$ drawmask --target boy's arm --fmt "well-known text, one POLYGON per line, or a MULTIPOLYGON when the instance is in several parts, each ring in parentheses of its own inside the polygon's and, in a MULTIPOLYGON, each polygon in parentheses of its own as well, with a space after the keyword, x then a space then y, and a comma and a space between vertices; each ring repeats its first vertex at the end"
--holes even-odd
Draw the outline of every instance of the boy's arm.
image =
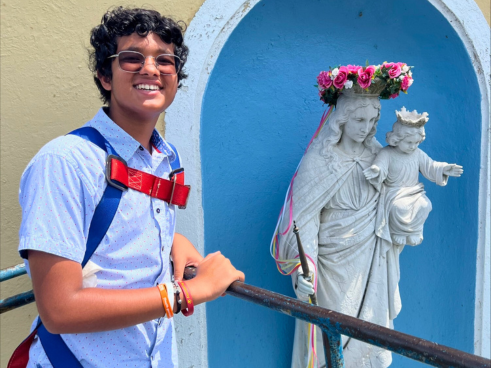
POLYGON ((44 252, 29 250, 29 263, 34 292, 37 306, 40 316, 46 328, 53 333, 72 333, 93 332, 118 329, 161 317, 165 314, 159 292, 156 287, 137 290, 111 290, 95 288, 82 288, 82 269, 80 264, 74 261, 44 252))
MULTIPOLYGON (((118 329, 134 325, 164 316, 165 313, 157 287, 132 290, 117 290, 94 288, 82 288, 82 272, 81 265, 77 262, 44 252, 29 250, 29 262, 34 292, 39 313, 46 328, 52 333, 78 333, 97 332, 118 329)), ((213 300, 222 295, 231 283, 238 280, 244 281, 244 274, 234 268, 230 261, 218 252, 209 255, 198 263, 196 278, 185 282, 196 305, 213 300)), ((182 307, 186 308, 185 299, 181 292, 182 307)))

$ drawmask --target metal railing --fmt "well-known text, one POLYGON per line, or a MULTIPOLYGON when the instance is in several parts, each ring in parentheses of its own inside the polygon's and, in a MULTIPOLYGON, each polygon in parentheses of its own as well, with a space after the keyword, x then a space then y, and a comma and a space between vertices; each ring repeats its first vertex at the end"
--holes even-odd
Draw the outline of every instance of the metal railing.
MULTIPOLYGON (((34 295, 32 290, 27 292, 21 293, 5 299, 0 300, 0 314, 25 305, 34 302, 34 295)), ((24 264, 21 264, 1 270, 0 271, 0 282, 6 281, 19 276, 23 275, 27 273, 24 264)))
MULTIPOLYGON (((227 290, 227 294, 274 310, 318 326, 327 334, 329 341, 329 351, 325 351, 325 356, 328 368, 344 368, 344 363, 341 340, 341 334, 436 367, 491 368, 491 360, 422 339, 320 307, 311 305, 296 299, 236 281, 227 290)), ((0 314, 34 301, 32 291, 8 298, 0 301, 0 314)), ((0 271, 0 282, 26 273, 23 264, 0 271)), ((187 269, 185 275, 186 280, 195 276, 193 270, 187 269)))

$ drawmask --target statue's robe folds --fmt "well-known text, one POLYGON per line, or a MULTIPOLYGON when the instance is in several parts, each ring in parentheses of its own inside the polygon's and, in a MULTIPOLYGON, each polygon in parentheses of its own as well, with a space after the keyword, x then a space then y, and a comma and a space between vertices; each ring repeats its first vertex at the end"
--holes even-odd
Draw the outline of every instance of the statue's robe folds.
MULTIPOLYGON (((381 238, 375 234, 376 215, 379 193, 364 177, 363 170, 371 165, 376 155, 367 149, 358 157, 349 157, 334 146, 334 163, 321 154, 321 147, 319 143, 312 146, 303 158, 293 185, 292 219, 296 221, 305 251, 316 263, 317 273, 317 298, 320 306, 390 328, 401 307, 398 285, 399 277, 399 247, 392 246, 390 238, 381 238)), ((359 368, 363 367, 384 368, 391 364, 391 352, 343 336, 345 367, 350 368, 359 368)), ((307 323, 296 320, 292 368, 307 368, 309 354, 309 332, 307 323)), ((290 231, 279 239, 280 259, 291 259, 298 255, 295 235, 290 231)), ((321 332, 317 328, 317 351, 320 368, 325 365, 321 332)), ((288 227, 289 216, 285 214, 280 225, 280 232, 288 227)), ((293 283, 297 279, 294 272, 293 283)))

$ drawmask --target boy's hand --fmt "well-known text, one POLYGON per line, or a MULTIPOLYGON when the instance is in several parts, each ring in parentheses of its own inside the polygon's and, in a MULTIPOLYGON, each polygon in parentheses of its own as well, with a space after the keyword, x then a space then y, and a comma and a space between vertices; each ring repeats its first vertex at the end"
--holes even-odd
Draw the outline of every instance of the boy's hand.
POLYGON ((195 248, 189 240, 181 234, 175 233, 171 254, 174 266, 174 277, 176 281, 183 281, 183 276, 184 270, 186 266, 192 266, 197 267, 199 263, 204 259, 199 252, 195 248))
POLYGON ((363 172, 367 180, 369 180, 375 178, 379 175, 380 171, 380 169, 378 166, 374 165, 372 165, 372 166, 364 170, 363 172))
POLYGON ((443 171, 444 174, 448 176, 456 177, 460 177, 462 175, 463 171, 463 167, 459 165, 455 164, 450 164, 446 165, 443 171))
POLYGON ((198 264, 196 272, 196 277, 186 282, 195 305, 210 301, 215 299, 223 294, 233 281, 245 281, 245 275, 231 264, 230 260, 224 257, 219 251, 208 255, 198 264))

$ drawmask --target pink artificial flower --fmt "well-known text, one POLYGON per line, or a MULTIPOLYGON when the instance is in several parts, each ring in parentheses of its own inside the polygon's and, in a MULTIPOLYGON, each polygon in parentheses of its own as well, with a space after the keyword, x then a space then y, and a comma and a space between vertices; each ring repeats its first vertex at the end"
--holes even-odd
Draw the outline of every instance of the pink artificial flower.
POLYGON ((365 72, 370 74, 370 76, 372 79, 375 72, 376 69, 375 66, 371 65, 372 66, 368 66, 365 68, 365 72))
POLYGON ((343 88, 346 81, 347 81, 347 77, 349 73, 349 71, 347 67, 343 66, 341 66, 337 75, 333 82, 334 86, 339 89, 343 88))
POLYGON ((409 88, 412 83, 412 81, 411 83, 412 78, 406 75, 402 81, 401 84, 401 90, 405 91, 409 88))
POLYGON ((370 72, 363 71, 362 67, 358 72, 358 76, 357 81, 360 87, 364 89, 368 88, 371 84, 372 78, 372 74, 371 76, 370 72))
POLYGON ((394 64, 390 70, 388 72, 390 79, 393 79, 398 77, 401 73, 401 68, 398 64, 394 64))
POLYGON ((399 96, 399 92, 396 93, 389 96, 389 99, 394 99, 399 96))
POLYGON ((395 63, 384 63, 383 66, 387 69, 391 69, 394 64, 395 63))
POLYGON ((317 81, 319 85, 322 89, 327 89, 331 86, 333 82, 328 72, 324 71, 323 71, 318 75, 317 80, 317 81))
POLYGON ((357 74, 359 69, 363 68, 361 66, 349 65, 347 67, 350 73, 355 74, 357 74))

